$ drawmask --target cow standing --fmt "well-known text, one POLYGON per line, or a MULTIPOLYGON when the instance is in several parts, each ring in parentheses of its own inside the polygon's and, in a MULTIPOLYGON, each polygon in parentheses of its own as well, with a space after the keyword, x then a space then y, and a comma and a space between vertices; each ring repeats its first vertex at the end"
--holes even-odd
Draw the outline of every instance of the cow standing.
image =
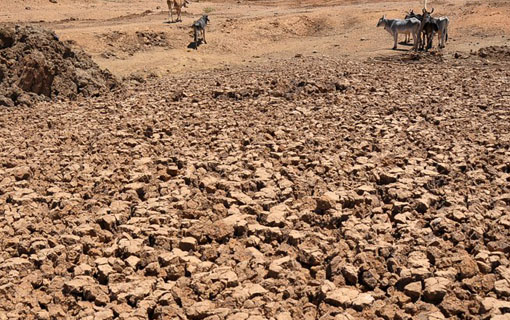
POLYGON ((173 17, 173 11, 174 7, 177 15, 177 19, 176 22, 182 21, 181 17, 181 13, 182 7, 186 7, 189 2, 187 1, 189 0, 167 0, 167 4, 169 9, 169 17, 171 22, 174 22, 173 17))

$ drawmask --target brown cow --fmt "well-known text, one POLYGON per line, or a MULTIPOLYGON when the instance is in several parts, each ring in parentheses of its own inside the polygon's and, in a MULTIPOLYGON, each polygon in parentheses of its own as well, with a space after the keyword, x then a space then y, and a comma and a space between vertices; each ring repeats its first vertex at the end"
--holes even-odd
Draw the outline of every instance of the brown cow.
POLYGON ((167 4, 169 9, 169 17, 172 23, 173 21, 173 9, 174 7, 177 14, 177 18, 176 22, 182 21, 181 16, 181 11, 182 7, 186 7, 189 2, 187 1, 189 0, 167 0, 167 4))

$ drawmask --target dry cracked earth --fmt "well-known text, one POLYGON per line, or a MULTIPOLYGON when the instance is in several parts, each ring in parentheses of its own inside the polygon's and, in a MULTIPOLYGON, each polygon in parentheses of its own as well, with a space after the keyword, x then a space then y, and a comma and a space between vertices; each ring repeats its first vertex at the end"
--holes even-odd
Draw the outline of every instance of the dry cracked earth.
POLYGON ((299 56, 249 68, 220 69, 131 83, 127 91, 78 102, 44 102, 31 108, 0 108, 0 319, 177 319, 238 320, 457 319, 510 319, 510 85, 510 58, 508 48, 493 48, 476 55, 456 55, 458 59, 436 55, 403 56, 355 62, 331 58, 299 56))

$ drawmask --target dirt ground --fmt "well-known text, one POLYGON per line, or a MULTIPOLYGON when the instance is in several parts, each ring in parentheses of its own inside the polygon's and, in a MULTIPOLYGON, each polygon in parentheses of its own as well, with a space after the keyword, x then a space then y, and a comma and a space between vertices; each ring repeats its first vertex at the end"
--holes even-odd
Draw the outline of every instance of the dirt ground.
POLYGON ((167 5, 161 1, 94 0, 86 1, 1 0, 0 22, 35 24, 55 30, 59 40, 70 40, 123 81, 124 89, 90 98, 79 96, 74 101, 43 101, 31 107, 0 107, 0 319, 37 319, 344 320, 361 319, 408 320, 469 319, 510 319, 510 73, 510 3, 506 1, 431 1, 428 6, 451 18, 449 40, 445 50, 414 54, 403 44, 394 52, 390 35, 375 26, 380 16, 397 17, 421 4, 407 1, 233 1, 193 2, 184 10, 182 23, 167 23, 167 5), (205 11, 211 19, 206 42, 196 50, 186 48, 192 40, 189 25, 205 11))
MULTIPOLYGON (((263 64, 277 58, 293 57, 297 53, 305 55, 322 55, 360 59, 370 57, 402 54, 391 51, 392 39, 386 31, 375 27, 378 19, 384 14, 391 18, 402 17, 405 10, 422 8, 421 1, 303 1, 233 1, 193 2, 189 7, 184 9, 182 23, 167 24, 168 11, 166 2, 161 0, 126 1, 122 0, 60 0, 55 4, 45 0, 11 1, 1 1, 0 21, 37 23, 55 30, 62 40, 73 40, 91 54, 96 62, 118 75, 126 76, 136 71, 164 74, 218 68, 226 66, 263 64), (207 34, 208 44, 195 51, 187 48, 192 40, 190 24, 206 11, 211 21, 207 34)), ((490 45, 508 44, 510 40, 510 6, 506 0, 475 1, 471 0, 438 0, 429 2, 429 7, 434 7, 438 15, 448 15, 451 20, 449 40, 446 52, 467 51, 490 45)), ((409 46, 402 46, 402 50, 408 50, 409 46)))

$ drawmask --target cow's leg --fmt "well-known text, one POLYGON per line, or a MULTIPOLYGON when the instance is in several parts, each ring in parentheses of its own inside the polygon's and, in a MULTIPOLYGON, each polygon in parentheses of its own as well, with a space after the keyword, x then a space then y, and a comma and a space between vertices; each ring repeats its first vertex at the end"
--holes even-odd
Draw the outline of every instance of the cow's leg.
POLYGON ((195 50, 197 50, 198 44, 198 38, 197 29, 195 28, 193 28, 194 32, 194 44, 195 50))
POLYGON ((394 32, 394 45, 392 49, 395 50, 397 49, 398 36, 398 32, 394 32))
POLYGON ((169 8, 170 12, 171 22, 174 22, 173 17, 173 11, 174 5, 175 5, 173 0, 170 0, 170 4, 169 8))
POLYGON ((207 44, 205 37, 205 26, 202 30, 202 35, 204 43, 205 44, 207 44))
POLYGON ((419 40, 418 32, 417 31, 413 31, 412 35, 413 37, 413 47, 414 51, 417 51, 418 50, 419 40))

